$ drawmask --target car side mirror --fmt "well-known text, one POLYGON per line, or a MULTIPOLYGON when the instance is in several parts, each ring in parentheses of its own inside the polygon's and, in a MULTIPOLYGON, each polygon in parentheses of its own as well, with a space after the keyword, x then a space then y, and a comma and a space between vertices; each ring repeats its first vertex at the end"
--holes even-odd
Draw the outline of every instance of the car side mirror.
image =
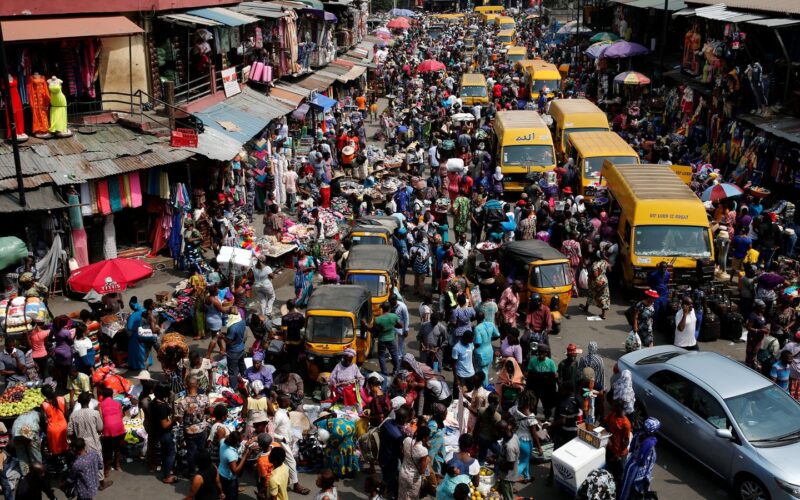
POLYGON ((715 431, 715 435, 720 438, 723 439, 730 440, 730 441, 734 440, 734 437, 732 433, 729 429, 716 429, 715 431))

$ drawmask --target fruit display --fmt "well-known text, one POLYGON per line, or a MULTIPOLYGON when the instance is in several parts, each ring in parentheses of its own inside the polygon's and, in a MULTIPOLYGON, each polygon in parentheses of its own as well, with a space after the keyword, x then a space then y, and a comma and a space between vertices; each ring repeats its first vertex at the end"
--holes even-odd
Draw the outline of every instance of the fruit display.
POLYGON ((483 500, 484 496, 480 491, 472 485, 470 483, 470 500, 483 500))
POLYGON ((7 389, 0 397, 0 418, 15 417, 32 410, 42 404, 45 399, 39 388, 32 389, 19 385, 7 389))

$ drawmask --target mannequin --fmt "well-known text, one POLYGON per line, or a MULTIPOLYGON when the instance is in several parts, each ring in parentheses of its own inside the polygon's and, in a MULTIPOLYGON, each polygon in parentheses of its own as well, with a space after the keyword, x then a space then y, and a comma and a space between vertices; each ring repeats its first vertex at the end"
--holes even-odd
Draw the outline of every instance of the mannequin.
POLYGON ((53 137, 49 132, 49 117, 48 112, 50 104, 50 95, 47 82, 44 76, 35 71, 29 78, 27 84, 32 116, 32 122, 31 131, 35 137, 43 139, 53 137))
POLYGON ((67 102, 66 97, 62 91, 62 81, 53 75, 47 82, 48 87, 50 94, 50 123, 49 132, 53 134, 57 137, 69 137, 73 134, 68 128, 67 117, 67 102))
MULTIPOLYGON (((9 76, 7 90, 10 95, 11 107, 11 111, 14 115, 16 130, 16 137, 18 141, 25 141, 29 138, 25 133, 25 126, 24 115, 21 98, 18 89, 18 82, 13 76, 9 76)), ((10 109, 6 108, 6 117, 7 127, 6 138, 11 139, 11 132, 9 110, 10 109)))

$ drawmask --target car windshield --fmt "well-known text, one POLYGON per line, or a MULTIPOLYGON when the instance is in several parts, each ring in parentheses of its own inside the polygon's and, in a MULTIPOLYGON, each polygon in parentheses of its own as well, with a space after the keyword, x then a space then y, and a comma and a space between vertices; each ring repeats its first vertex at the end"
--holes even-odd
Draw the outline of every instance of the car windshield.
POLYGON ((632 156, 610 156, 606 157, 584 158, 583 165, 584 179, 599 179, 602 166, 605 160, 609 160, 611 163, 621 165, 637 163, 637 158, 632 156))
POLYGON ((310 316, 307 321, 306 334, 308 340, 312 342, 342 343, 347 342, 354 337, 353 323, 351 318, 344 316, 310 316))
POLYGON ((387 283, 386 276, 375 274, 350 274, 348 278, 349 282, 356 285, 359 285, 369 291, 373 297, 381 297, 387 294, 387 283))
POLYGON ((751 442, 759 442, 779 440, 793 438, 797 441, 800 437, 796 434, 800 433, 800 404, 789 396, 787 392, 776 385, 771 385, 761 389, 725 400, 732 417, 737 423, 745 439, 751 442))
POLYGON ((676 226, 665 225, 661 226, 635 226, 634 231, 634 255, 639 256, 660 256, 667 257, 676 256, 698 258, 711 257, 711 247, 707 228, 694 226, 676 226))
POLYGON ((461 97, 487 97, 487 88, 484 86, 463 86, 461 89, 461 97))
POLYGON ((535 266, 531 274, 530 279, 531 286, 539 288, 561 287, 570 284, 568 265, 565 263, 553 264, 535 266))
POLYGON ((352 245, 361 245, 365 244, 372 245, 385 245, 386 241, 382 238, 378 236, 352 236, 352 245))
POLYGON ((560 88, 560 80, 535 80, 532 86, 532 90, 538 92, 542 90, 546 86, 550 92, 552 92, 560 88))
POLYGON ((517 145, 513 146, 505 146, 502 151, 503 157, 503 166, 547 166, 552 165, 554 161, 553 150, 552 146, 546 145, 517 145))

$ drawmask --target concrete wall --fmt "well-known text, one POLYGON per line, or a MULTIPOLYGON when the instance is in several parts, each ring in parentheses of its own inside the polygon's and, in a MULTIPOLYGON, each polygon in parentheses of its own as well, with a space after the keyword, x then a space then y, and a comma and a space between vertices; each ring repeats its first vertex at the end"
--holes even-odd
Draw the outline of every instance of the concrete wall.
MULTIPOLYGON (((101 38, 102 45, 99 69, 100 87, 106 99, 126 100, 126 96, 115 96, 110 92, 118 92, 130 95, 138 90, 148 91, 146 56, 144 45, 144 39, 142 35, 130 36, 131 47, 132 65, 129 65, 129 36, 101 38), (131 69, 133 77, 133 87, 131 91, 131 69)), ((116 103, 104 103, 104 110, 130 110, 129 106, 116 103)))

